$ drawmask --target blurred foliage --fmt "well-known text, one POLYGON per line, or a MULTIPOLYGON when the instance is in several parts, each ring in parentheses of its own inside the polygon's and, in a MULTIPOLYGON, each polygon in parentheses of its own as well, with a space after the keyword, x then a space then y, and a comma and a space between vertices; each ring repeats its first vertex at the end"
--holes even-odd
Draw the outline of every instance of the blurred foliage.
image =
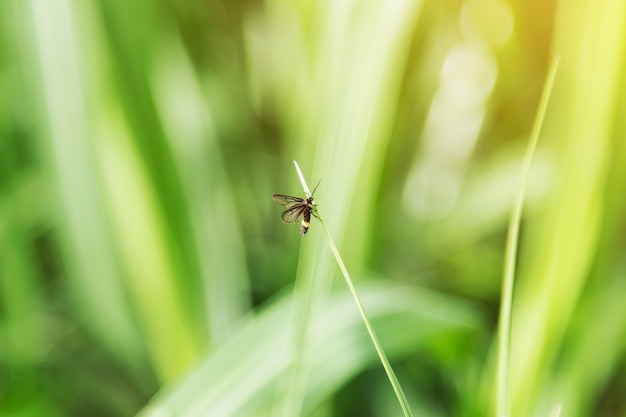
POLYGON ((563 416, 626 416, 626 302, 625 222, 626 134, 624 2, 517 2, 502 0, 422 1, 154 1, 3 0, 0 9, 0 416, 267 416, 298 407, 306 416, 389 416, 401 412, 355 307, 315 221, 306 237, 280 222, 281 209, 270 200, 271 193, 302 194, 291 160, 298 160, 310 184, 322 180, 315 199, 348 267, 416 416, 480 416, 494 414, 495 339, 507 220, 518 185, 520 165, 551 56, 561 55, 561 65, 529 181, 515 286, 509 399, 514 416, 547 416, 558 406, 563 416))

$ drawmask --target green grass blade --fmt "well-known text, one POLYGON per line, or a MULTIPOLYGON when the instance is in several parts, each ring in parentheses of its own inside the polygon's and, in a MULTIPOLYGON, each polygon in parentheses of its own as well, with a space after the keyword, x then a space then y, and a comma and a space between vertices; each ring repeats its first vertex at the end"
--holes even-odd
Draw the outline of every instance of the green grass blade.
POLYGON ((372 326, 358 294, 354 286, 337 248, 324 223, 320 216, 319 221, 328 240, 329 246, 338 264, 358 308, 363 321, 382 364, 400 404, 405 416, 412 416, 407 400, 403 392, 399 382, 395 374, 372 326))
MULTIPOLYGON (((400 404, 405 416, 412 416, 408 403, 395 374, 372 326, 358 294, 355 288, 339 252, 319 213, 318 218, 329 244, 332 253, 335 258, 358 308, 363 321, 378 355, 400 404)), ((297 162, 293 160, 301 183, 306 194, 310 195, 309 188, 297 162)))
POLYGON ((294 160, 294 164, 300 181, 303 188, 307 196, 311 195, 308 185, 305 180, 297 161, 294 160))
MULTIPOLYGON (((141 417, 175 416, 194 417, 236 417, 269 416, 276 400, 271 394, 277 389, 280 397, 292 388, 281 384, 285 374, 297 361, 295 349, 282 349, 292 309, 290 297, 280 294, 246 318, 232 338, 216 350, 210 353, 184 377, 161 390, 140 413, 141 417)), ((460 298, 413 286, 383 284, 372 280, 359 286, 360 296, 369 307, 370 319, 381 329, 411 328, 415 331, 398 333, 386 340, 386 352, 393 357, 405 357, 412 352, 424 349, 446 335, 467 335, 482 327, 480 312, 475 305, 460 298)), ((323 329, 317 336, 315 353, 312 357, 311 371, 305 391, 306 400, 301 411, 294 415, 312 415, 321 405, 332 401, 338 391, 350 381, 375 364, 378 359, 372 349, 362 349, 370 340, 362 328, 361 318, 355 309, 352 297, 344 291, 331 291, 325 307, 320 313, 311 317, 310 328, 323 329), (337 355, 338 350, 347 355, 337 355)), ((418 399, 422 393, 416 392, 418 399)))
POLYGON ((522 167, 519 191, 511 214, 506 245, 503 278, 503 285, 500 309, 500 318, 498 332, 498 354, 496 376, 496 398, 497 416, 501 417, 510 416, 507 398, 508 386, 508 369, 511 333, 511 309, 519 232, 519 228, 527 181, 532 161, 552 90, 559 61, 558 55, 553 61, 546 82, 526 153, 522 167))

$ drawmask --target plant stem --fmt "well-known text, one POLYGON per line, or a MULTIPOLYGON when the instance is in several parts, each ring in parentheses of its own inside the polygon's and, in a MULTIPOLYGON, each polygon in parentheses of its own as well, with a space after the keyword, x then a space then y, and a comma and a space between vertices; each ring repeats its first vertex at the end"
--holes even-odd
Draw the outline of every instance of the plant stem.
POLYGON ((498 333, 498 351, 496 385, 497 417, 508 417, 510 413, 508 401, 508 375, 511 332, 511 313, 517 250, 519 234, 519 227, 527 180, 541 129, 554 82, 559 60, 558 55, 552 62, 546 82, 526 153, 523 163, 520 182, 520 188, 511 214, 508 231, 505 253, 502 296, 500 308, 500 317, 498 333))
POLYGON ((374 346, 385 370, 395 393, 406 417, 412 416, 405 396, 394 372, 370 322, 356 290, 336 246, 325 225, 321 217, 318 217, 319 221, 326 236, 331 250, 338 264, 358 308, 371 339, 374 346))
MULTIPOLYGON (((407 401, 395 374, 370 322, 360 299, 338 250, 321 217, 316 209, 316 215, 327 238, 331 250, 338 264, 353 297, 356 303, 364 323, 383 366, 404 413, 405 417, 412 417, 407 401)), ((304 190, 307 195, 311 195, 309 188, 297 162, 294 159, 294 164, 296 168, 300 181, 304 190)))

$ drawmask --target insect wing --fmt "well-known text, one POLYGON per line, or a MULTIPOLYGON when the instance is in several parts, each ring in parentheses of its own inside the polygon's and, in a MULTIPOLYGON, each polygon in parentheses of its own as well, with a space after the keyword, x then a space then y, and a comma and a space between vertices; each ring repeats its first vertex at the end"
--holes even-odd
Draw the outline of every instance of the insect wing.
POLYGON ((302 204, 305 200, 301 198, 286 195, 278 194, 274 194, 273 193, 272 198, 275 202, 284 206, 288 208, 290 208, 297 204, 302 204))
POLYGON ((297 205, 290 208, 281 214, 281 218, 284 223, 297 223, 303 215, 307 212, 308 208, 306 205, 302 204, 301 205, 297 205))

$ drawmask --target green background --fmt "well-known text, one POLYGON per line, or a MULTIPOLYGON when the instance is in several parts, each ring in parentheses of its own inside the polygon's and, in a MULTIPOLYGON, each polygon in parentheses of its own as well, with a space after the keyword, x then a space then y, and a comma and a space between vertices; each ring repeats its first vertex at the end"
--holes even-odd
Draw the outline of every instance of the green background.
POLYGON ((339 274, 318 222, 301 238, 298 226, 282 224, 272 192, 304 196, 292 162, 297 159, 311 188, 321 179, 315 199, 416 416, 494 416, 496 332, 508 216, 520 186, 521 164, 550 61, 557 55, 562 59, 528 182, 513 303, 509 399, 513 415, 626 416, 626 239, 624 218, 626 170, 625 2, 480 0, 429 2, 414 0, 225 1, 211 0, 3 0, 0 4, 0 415, 5 416, 341 416, 388 416, 402 413, 343 279, 339 274))

